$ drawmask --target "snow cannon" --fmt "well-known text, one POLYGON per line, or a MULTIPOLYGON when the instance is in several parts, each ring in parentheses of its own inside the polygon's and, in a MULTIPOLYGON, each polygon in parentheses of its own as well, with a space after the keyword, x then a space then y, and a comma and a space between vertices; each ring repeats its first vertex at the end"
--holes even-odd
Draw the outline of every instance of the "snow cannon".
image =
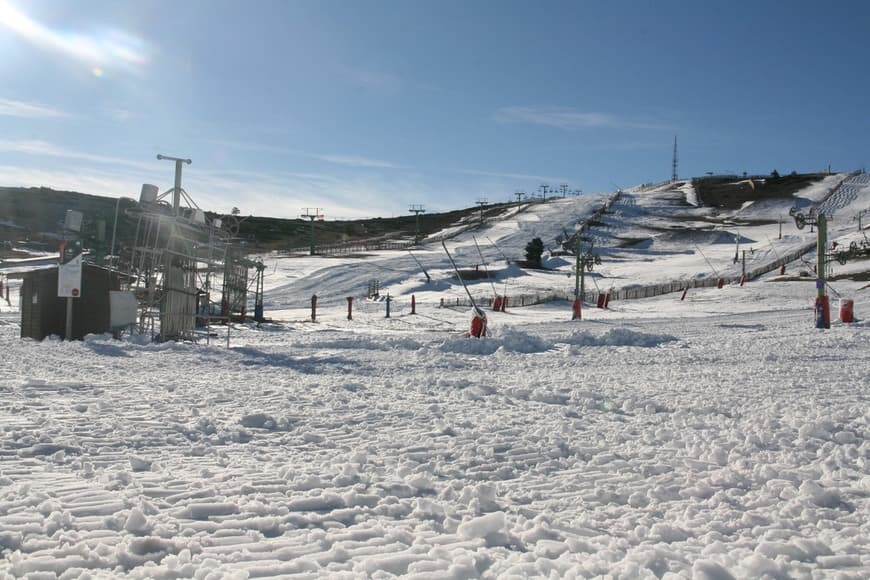
POLYGON ((480 338, 486 336, 487 318, 483 310, 478 307, 474 307, 472 310, 471 326, 469 336, 480 338))
POLYGON ((841 322, 846 323, 854 323, 853 304, 853 300, 849 299, 841 298, 840 301, 840 318, 841 322))

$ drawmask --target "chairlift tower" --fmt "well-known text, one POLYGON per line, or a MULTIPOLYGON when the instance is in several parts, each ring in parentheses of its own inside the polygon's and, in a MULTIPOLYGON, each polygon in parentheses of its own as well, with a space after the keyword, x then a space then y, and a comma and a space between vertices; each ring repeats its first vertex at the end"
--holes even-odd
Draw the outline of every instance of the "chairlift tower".
POLYGON ((488 200, 485 198, 481 198, 476 201, 476 203, 480 208, 480 224, 482 225, 484 222, 484 209, 488 203, 488 200))
POLYGON ((420 226, 419 228, 420 221, 419 214, 426 212, 422 205, 418 204, 412 204, 410 207, 409 212, 415 214, 415 236, 414 240, 415 244, 418 244, 420 240, 420 226))
POLYGON ((585 294, 585 286, 584 271, 592 271, 595 265, 601 265, 601 257, 592 253, 593 245, 591 242, 587 252, 583 254, 582 245, 582 239, 578 236, 575 249, 575 297, 583 302, 585 294))
POLYGON ((321 212, 323 208, 303 208, 304 214, 299 215, 302 218, 307 218, 311 221, 310 242, 310 254, 311 256, 315 255, 315 228, 314 224, 315 220, 321 221, 325 218, 321 212))
POLYGON ((865 209, 860 211, 859 211, 855 219, 857 219, 858 223, 858 229, 859 231, 863 231, 863 223, 862 225, 863 216, 868 213, 869 209, 865 209))
POLYGON ((818 227, 817 240, 817 278, 816 282, 817 290, 817 295, 815 305, 816 328, 830 328, 830 315, 828 298, 826 292, 827 277, 826 266, 827 228, 827 219, 824 213, 819 213, 816 222, 818 227))
MULTIPOLYGON (((827 246, 827 215, 813 207, 806 216, 794 207, 788 213, 794 218, 796 227, 802 230, 808 223, 812 227, 817 225, 817 260, 816 269, 817 277, 816 282, 817 294, 814 309, 816 328, 830 328, 830 321, 829 300, 826 292, 827 280, 827 272, 826 268, 827 258, 826 252, 827 246)), ((848 258, 847 252, 840 252, 838 258, 841 263, 845 263, 848 258)))

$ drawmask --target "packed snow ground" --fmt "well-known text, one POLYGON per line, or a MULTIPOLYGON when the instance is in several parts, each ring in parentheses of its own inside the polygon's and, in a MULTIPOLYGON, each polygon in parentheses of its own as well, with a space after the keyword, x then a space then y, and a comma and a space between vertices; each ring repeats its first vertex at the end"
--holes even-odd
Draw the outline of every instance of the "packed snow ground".
MULTIPOLYGON (((682 303, 678 294, 644 300, 612 302, 609 309, 584 308, 582 321, 571 321, 567 302, 489 313, 490 337, 467 339, 468 310, 437 307, 437 300, 406 253, 382 254, 364 260, 274 259, 266 307, 275 324, 234 326, 227 349, 221 331, 206 344, 149 343, 134 336, 119 342, 100 335, 78 342, 20 340, 15 307, 0 304, 0 577, 286 578, 520 578, 524 577, 865 578, 870 576, 870 327, 860 320, 870 309, 866 282, 837 281, 834 289, 855 301, 856 324, 834 322, 828 331, 813 328, 814 283, 769 276, 745 285, 691 290, 682 303), (386 319, 384 302, 360 300, 352 321, 340 305, 370 274, 369 268, 396 271, 394 315, 386 319), (315 323, 302 306, 314 289, 326 298, 315 323), (423 298, 412 316, 406 298, 416 291, 423 298)), ((517 288, 566 282, 564 273, 509 279, 517 288)), ((635 277, 652 280, 662 275, 662 265, 639 261, 635 277)), ((430 271, 441 292, 458 291, 454 282, 430 271)), ((703 252, 717 256, 713 242, 703 252)))

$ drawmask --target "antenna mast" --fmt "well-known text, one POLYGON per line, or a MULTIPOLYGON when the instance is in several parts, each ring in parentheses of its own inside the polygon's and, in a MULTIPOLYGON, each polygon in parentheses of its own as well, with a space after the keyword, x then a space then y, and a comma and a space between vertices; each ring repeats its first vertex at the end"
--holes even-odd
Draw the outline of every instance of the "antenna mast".
POLYGON ((192 163, 191 159, 185 159, 157 154, 157 160, 169 160, 175 162, 175 176, 173 192, 173 210, 176 216, 180 213, 180 204, 182 193, 181 183, 182 177, 182 164, 190 164, 192 163))
POLYGON ((672 182, 676 182, 678 179, 678 173, 677 169, 678 165, 677 139, 677 137, 675 134, 673 151, 672 170, 672 182))

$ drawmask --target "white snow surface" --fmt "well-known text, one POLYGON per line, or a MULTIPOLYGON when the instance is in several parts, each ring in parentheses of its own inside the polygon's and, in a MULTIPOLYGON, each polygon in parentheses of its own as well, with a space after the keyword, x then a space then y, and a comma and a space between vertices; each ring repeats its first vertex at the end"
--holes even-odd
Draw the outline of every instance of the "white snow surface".
MULTIPOLYGON (((853 300, 858 323, 840 323, 835 299, 830 330, 813 328, 814 283, 770 275, 747 283, 641 300, 611 302, 608 310, 584 307, 582 320, 572 321, 566 301, 488 313, 490 336, 467 339, 468 309, 438 308, 439 296, 463 294, 437 244, 414 252, 433 277, 428 283, 407 252, 381 252, 366 258, 302 259, 268 256, 266 311, 274 323, 234 325, 228 349, 223 328, 206 343, 151 343, 139 337, 91 336, 79 342, 20 340, 14 282, 12 305, 0 304, 0 578, 590 578, 867 578, 870 574, 870 326, 860 319, 870 306, 866 282, 836 281, 835 291, 853 300), (391 318, 385 318, 385 302, 361 299, 368 279, 378 277, 393 299, 391 318), (310 321, 310 294, 321 297, 316 321, 310 321), (345 296, 357 296, 352 320, 347 319, 345 296), (417 314, 410 314, 409 295, 417 297, 417 314)), ((497 285, 522 292, 573 286, 569 268, 537 273, 502 263, 489 238, 514 260, 533 234, 551 241, 609 198, 589 196, 530 207, 482 230, 468 231, 447 242, 462 267, 485 263, 501 272, 497 285)), ((665 208, 688 195, 687 189, 631 193, 635 202, 616 207, 598 233, 605 258, 598 275, 608 286, 696 276, 707 268, 706 260, 657 238, 632 256, 606 239, 652 233, 646 208, 665 208)), ((849 217, 870 203, 867 187, 857 185, 855 195, 837 208, 831 239, 863 239, 849 217)), ((810 238, 790 225, 783 240, 772 241, 778 226, 742 224, 739 235, 796 248, 810 238)), ((712 264, 727 268, 735 246, 713 240, 698 244, 712 264)), ((491 287, 485 279, 470 286, 480 296, 491 287)))

